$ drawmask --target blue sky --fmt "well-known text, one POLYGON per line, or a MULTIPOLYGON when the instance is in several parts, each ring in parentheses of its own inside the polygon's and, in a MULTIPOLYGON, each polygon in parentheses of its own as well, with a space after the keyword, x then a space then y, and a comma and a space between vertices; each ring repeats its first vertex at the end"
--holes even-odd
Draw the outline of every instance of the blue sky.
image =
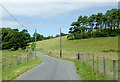
MULTIPOLYGON (((45 36, 53 35, 54 36, 59 33, 60 26, 62 28, 62 32, 64 33, 68 33, 69 28, 72 22, 76 21, 78 17, 78 16, 82 15, 82 16, 86 15, 89 16, 93 14, 97 14, 99 12, 105 13, 106 11, 111 9, 114 8, 118 8, 118 3, 116 2, 9 2, 7 3, 3 3, 3 5, 16 19, 20 21, 21 24, 25 26, 25 28, 26 30, 27 29, 31 36, 32 36, 35 30, 36 29, 37 29, 37 33, 39 33, 45 36)), ((2 13, 2 27, 18 28, 20 30, 24 29, 23 27, 22 27, 17 23, 3 10, 2 13)))

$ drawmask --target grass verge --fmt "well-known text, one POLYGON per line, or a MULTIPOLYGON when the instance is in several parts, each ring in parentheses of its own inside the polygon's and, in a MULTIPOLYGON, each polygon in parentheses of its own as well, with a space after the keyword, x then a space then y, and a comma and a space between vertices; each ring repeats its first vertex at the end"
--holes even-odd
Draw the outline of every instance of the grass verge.
MULTIPOLYGON (((19 65, 13 65, 12 67, 9 68, 2 69, 2 80, 12 80, 15 79, 16 77, 19 77, 21 74, 25 73, 27 71, 40 64, 44 61, 43 59, 37 56, 37 55, 35 60, 32 60, 24 63, 22 64, 19 64, 19 65)), ((22 53, 21 51, 17 51, 22 53)), ((3 53, 5 52, 3 51, 3 53)), ((3 62, 4 62, 4 59, 3 62)), ((13 55, 14 56, 14 54, 13 55)), ((9 52, 9 51, 8 52, 9 52)), ((3 54, 4 55, 4 54, 3 54)), ((4 56, 3 56, 4 57, 4 56)))

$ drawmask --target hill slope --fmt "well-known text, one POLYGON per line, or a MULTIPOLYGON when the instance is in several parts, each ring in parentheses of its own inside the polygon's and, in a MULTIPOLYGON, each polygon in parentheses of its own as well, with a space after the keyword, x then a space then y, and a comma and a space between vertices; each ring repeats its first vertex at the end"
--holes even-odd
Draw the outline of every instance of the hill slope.
MULTIPOLYGON (((76 40, 67 40, 67 38, 66 37, 68 36, 63 36, 65 37, 62 37, 62 52, 64 57, 69 57, 74 55, 74 57, 76 53, 79 52, 84 54, 85 53, 89 53, 90 55, 94 55, 93 54, 97 56, 104 56, 110 59, 117 59, 118 57, 118 39, 117 35, 116 37, 107 37, 95 38, 76 40)), ((37 49, 42 49, 42 48, 47 51, 51 51, 57 55, 59 56, 59 51, 60 47, 59 49, 60 42, 59 37, 57 38, 51 39, 42 41, 38 41, 37 44, 37 49)))

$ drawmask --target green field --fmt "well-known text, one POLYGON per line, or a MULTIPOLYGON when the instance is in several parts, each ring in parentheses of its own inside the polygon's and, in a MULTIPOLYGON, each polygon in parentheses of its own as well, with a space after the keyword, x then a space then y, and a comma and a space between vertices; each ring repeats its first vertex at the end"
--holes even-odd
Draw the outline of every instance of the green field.
POLYGON ((38 65, 43 62, 43 59, 37 56, 33 61, 33 54, 31 52, 23 50, 12 51, 8 50, 2 50, 2 69, 3 67, 2 72, 2 80, 13 80, 14 79, 25 72, 38 65), (16 55, 18 57, 17 59, 18 65, 16 62, 16 55), (29 55, 26 55, 27 54, 29 55))
MULTIPOLYGON (((87 39, 75 40, 67 40, 66 36, 62 37, 62 49, 63 57, 62 59, 66 58, 70 58, 70 60, 74 62, 76 66, 78 73, 83 78, 81 79, 88 80, 112 80, 113 78, 113 61, 115 58, 116 62, 116 69, 117 71, 118 69, 118 62, 117 64, 118 56, 118 37, 110 37, 94 38, 87 39), (78 53, 78 52, 82 53, 84 57, 80 59, 86 58, 85 52, 86 53, 90 54, 90 60, 87 60, 87 62, 83 60, 79 61, 73 59, 77 59, 76 53, 78 53), (106 60, 105 59, 106 69, 106 77, 103 76, 104 72, 103 56, 105 56, 106 60), (94 63, 94 65, 96 72, 92 72, 92 67, 93 61, 92 57, 93 55, 95 56, 94 63), (96 56, 100 57, 99 58, 99 69, 97 74, 97 60, 96 56), (90 65, 89 67, 88 63, 89 61, 90 65), (72 59, 74 60, 71 60, 72 59)), ((42 48, 43 48, 45 52, 41 52, 47 55, 59 58, 59 47, 60 43, 59 42, 59 38, 55 38, 53 39, 41 41, 38 41, 37 44, 37 50, 42 50, 42 48), (51 55, 50 53, 49 55, 49 51, 52 51, 51 55)), ((116 70, 116 78, 118 77, 118 73, 116 70)))
MULTIPOLYGON (((118 36, 114 37, 107 37, 95 38, 74 40, 67 40, 66 36, 62 37, 62 52, 64 57, 70 57, 74 58, 76 56, 75 54, 79 52, 83 54, 88 53, 88 54, 97 56, 102 57, 104 56, 109 59, 118 59, 118 36)), ((59 47, 60 43, 59 38, 55 38, 53 39, 41 41, 38 41, 37 44, 37 49, 42 49, 42 48, 47 51, 52 51, 53 54, 54 52, 54 54, 59 56, 59 49, 60 49, 59 47)))

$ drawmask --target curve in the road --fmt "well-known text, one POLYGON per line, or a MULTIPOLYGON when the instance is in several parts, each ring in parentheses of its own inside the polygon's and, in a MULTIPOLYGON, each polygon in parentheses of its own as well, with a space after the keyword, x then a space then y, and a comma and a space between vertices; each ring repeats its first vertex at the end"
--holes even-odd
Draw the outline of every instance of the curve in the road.
POLYGON ((34 68, 28 72, 27 72, 23 75, 17 78, 16 80, 81 80, 79 76, 76 72, 76 69, 73 62, 59 59, 48 56, 43 54, 39 52, 37 52, 37 55, 44 59, 44 62, 38 66, 34 68))

